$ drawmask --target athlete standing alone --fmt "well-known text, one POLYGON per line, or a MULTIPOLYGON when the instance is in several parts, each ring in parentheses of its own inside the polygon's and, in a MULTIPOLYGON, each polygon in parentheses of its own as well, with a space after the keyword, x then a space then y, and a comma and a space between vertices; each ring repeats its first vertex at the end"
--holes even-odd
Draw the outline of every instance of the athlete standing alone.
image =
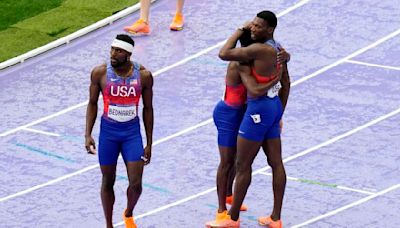
POLYGON ((151 157, 153 126, 153 108, 152 103, 153 91, 152 93, 153 79, 152 74, 139 64, 130 60, 134 45, 134 42, 128 35, 117 35, 111 45, 111 59, 110 64, 104 64, 96 67, 92 70, 90 88, 89 86, 90 95, 87 108, 86 121, 85 146, 88 153, 95 153, 95 142, 91 135, 94 124, 97 116, 98 106, 97 104, 100 92, 103 94, 104 110, 101 121, 98 151, 98 156, 102 174, 101 197, 107 228, 113 227, 112 219, 113 213, 113 205, 115 201, 115 197, 113 187, 115 182, 117 161, 120 152, 122 156, 126 166, 129 183, 127 190, 127 206, 123 216, 127 228, 136 228, 132 213, 135 206, 142 192, 142 181, 143 167, 150 162, 151 157), (138 115, 138 109, 140 98, 142 96, 143 106, 143 110, 142 115, 145 128, 147 145, 143 149, 142 137, 140 131, 140 123, 138 115))

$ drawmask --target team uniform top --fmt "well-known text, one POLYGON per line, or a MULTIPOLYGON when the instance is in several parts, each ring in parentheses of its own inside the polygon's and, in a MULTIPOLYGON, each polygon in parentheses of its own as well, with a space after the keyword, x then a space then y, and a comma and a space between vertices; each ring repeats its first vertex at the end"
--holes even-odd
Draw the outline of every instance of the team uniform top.
POLYGON ((141 94, 140 69, 140 64, 133 62, 133 69, 131 75, 125 78, 118 76, 114 71, 112 65, 107 65, 107 78, 106 85, 104 91, 102 91, 103 95, 104 107, 103 118, 110 121, 115 122, 127 122, 137 118, 138 107, 141 94))
MULTIPOLYGON (((277 82, 277 83, 268 90, 266 95, 271 98, 278 96, 279 91, 282 86, 281 85, 280 81, 277 82)), ((271 81, 273 76, 271 74, 271 77, 264 77, 260 75, 257 74, 253 66, 252 68, 252 74, 255 78, 258 84, 259 83, 266 83, 270 81, 271 81)), ((282 47, 279 42, 276 41, 272 39, 265 41, 265 44, 272 46, 275 50, 277 52, 279 52, 280 51, 282 47)), ((277 64, 277 69, 279 72, 280 68, 280 65, 277 64)))
POLYGON ((243 83, 239 83, 241 84, 233 85, 227 85, 226 83, 224 95, 223 99, 225 103, 229 106, 235 107, 239 107, 244 105, 246 101, 246 89, 243 83))

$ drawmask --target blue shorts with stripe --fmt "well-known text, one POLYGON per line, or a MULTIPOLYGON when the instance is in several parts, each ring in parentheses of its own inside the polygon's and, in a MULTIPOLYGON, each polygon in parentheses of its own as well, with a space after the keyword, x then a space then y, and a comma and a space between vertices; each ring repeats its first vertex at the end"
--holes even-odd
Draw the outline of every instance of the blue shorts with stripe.
POLYGON ((218 134, 218 145, 226 147, 234 147, 236 146, 239 127, 246 109, 245 105, 237 107, 233 107, 228 105, 223 101, 219 101, 214 109, 213 116, 214 122, 217 128, 218 134))
POLYGON ((117 164, 119 154, 120 152, 125 162, 130 162, 139 161, 144 154, 143 144, 140 129, 139 118, 136 118, 130 121, 126 122, 114 122, 102 117, 101 121, 100 130, 98 153, 99 161, 100 165, 113 165, 117 164))
POLYGON ((249 140, 254 141, 261 142, 267 139, 280 138, 280 128, 279 123, 281 119, 283 113, 282 106, 281 102, 278 96, 271 98, 264 96, 252 99, 248 99, 247 108, 246 112, 241 123, 238 134, 242 137, 249 140))

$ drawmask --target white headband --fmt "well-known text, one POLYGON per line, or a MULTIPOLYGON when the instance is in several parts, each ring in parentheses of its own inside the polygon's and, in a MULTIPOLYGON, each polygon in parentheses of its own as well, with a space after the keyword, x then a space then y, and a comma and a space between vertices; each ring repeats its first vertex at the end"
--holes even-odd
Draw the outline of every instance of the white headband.
POLYGON ((134 52, 133 51, 134 46, 133 45, 129 43, 118 39, 114 39, 111 45, 113 47, 121 48, 122 49, 130 53, 134 52))

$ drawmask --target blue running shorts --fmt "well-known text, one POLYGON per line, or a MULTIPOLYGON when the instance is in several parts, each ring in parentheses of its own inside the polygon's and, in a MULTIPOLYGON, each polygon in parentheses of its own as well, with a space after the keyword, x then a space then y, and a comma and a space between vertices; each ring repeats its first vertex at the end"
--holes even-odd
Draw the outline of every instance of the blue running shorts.
POLYGON ((239 135, 244 138, 253 141, 261 142, 267 139, 280 138, 280 128, 279 123, 281 119, 282 115, 282 105, 280 100, 278 96, 271 98, 264 96, 252 99, 248 99, 247 108, 238 132, 239 135))
POLYGON ((234 147, 236 146, 239 127, 246 109, 246 105, 241 106, 237 107, 228 106, 225 102, 221 100, 217 104, 214 110, 213 115, 214 122, 217 128, 218 134, 218 145, 226 147, 234 147))
POLYGON ((130 121, 126 122, 115 122, 105 119, 103 116, 101 120, 98 153, 99 161, 100 165, 113 165, 117 164, 119 153, 121 153, 123 158, 125 162, 132 162, 139 161, 144 154, 143 144, 140 129, 139 118, 136 118, 130 121))

